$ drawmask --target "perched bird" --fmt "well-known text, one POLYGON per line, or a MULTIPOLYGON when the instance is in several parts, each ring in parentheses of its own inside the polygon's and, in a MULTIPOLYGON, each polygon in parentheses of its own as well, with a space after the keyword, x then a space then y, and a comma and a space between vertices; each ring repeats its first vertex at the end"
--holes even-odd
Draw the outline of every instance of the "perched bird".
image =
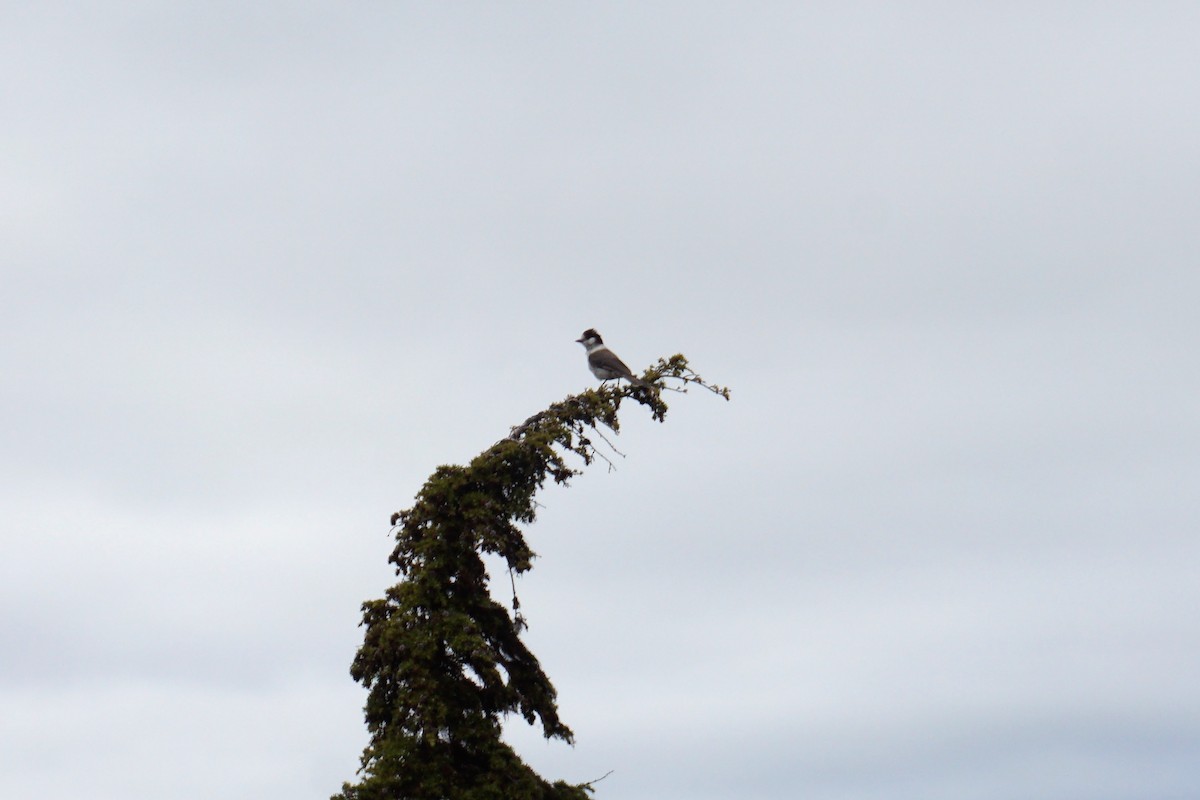
POLYGON ((598 378, 604 381, 623 378, 638 386, 649 386, 650 384, 634 375, 627 365, 606 346, 598 332, 594 329, 587 329, 577 341, 586 348, 589 369, 598 378))

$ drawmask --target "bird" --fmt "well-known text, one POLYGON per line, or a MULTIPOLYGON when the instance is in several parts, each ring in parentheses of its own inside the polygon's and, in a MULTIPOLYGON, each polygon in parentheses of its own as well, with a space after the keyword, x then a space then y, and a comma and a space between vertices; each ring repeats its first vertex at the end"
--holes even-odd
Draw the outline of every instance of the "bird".
POLYGON ((604 381, 623 378, 638 386, 646 387, 651 385, 634 375, 628 366, 605 345, 599 333, 594 329, 587 329, 577 341, 584 346, 587 352, 588 366, 594 376, 604 381))

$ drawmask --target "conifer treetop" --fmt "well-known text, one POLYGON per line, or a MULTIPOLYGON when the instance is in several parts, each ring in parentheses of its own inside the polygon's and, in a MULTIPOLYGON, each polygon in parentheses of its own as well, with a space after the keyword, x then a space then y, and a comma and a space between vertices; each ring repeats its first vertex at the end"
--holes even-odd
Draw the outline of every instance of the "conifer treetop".
POLYGON ((591 783, 548 782, 529 768, 501 738, 501 720, 518 713, 530 724, 540 724, 545 737, 573 743, 573 732, 558 716, 555 689, 520 636, 525 624, 514 593, 513 615, 491 597, 482 553, 500 556, 513 574, 530 570, 534 556, 519 527, 536 519, 535 495, 548 478, 563 485, 583 470, 567 462, 572 453, 587 467, 598 458, 612 463, 600 446, 613 447, 601 429, 619 432, 618 411, 627 397, 650 409, 653 419, 664 421, 668 408, 661 395, 665 391, 685 392, 694 384, 729 399, 729 389, 706 383, 679 354, 654 364, 642 376, 653 388, 614 384, 571 396, 530 417, 465 466, 439 466, 408 508, 391 516, 396 544, 389 558, 401 579, 380 598, 363 603, 364 640, 351 666, 351 675, 369 690, 363 715, 371 738, 361 757, 360 782, 346 785, 332 800, 394 800, 401 798, 460 800, 583 800, 592 790, 591 783))

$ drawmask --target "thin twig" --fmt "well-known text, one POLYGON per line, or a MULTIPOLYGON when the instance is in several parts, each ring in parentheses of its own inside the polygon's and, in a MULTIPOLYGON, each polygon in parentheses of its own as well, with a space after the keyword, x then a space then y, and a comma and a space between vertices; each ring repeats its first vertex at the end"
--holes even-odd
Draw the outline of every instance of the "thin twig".
MULTIPOLYGON (((614 463, 604 453, 600 451, 589 441, 587 441, 586 448, 592 457, 597 457, 605 461, 609 466, 609 471, 615 471, 616 468, 614 463)), ((583 456, 586 464, 588 460, 587 456, 583 456)))
POLYGON ((590 426, 597 436, 599 436, 615 453, 625 459, 626 455, 617 448, 613 444, 599 429, 594 426, 590 426))
POLYGON ((580 786, 585 786, 590 787, 606 778, 614 772, 614 770, 610 770, 602 776, 596 779, 580 784, 580 786))

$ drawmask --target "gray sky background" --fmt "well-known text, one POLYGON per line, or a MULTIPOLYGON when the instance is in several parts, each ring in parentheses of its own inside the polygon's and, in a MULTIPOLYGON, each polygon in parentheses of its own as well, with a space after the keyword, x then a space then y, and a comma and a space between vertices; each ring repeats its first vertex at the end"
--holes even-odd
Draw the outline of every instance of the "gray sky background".
POLYGON ((390 585, 388 521, 439 463, 464 462, 544 405, 593 384, 575 337, 593 325, 636 370, 677 351, 735 396, 678 395, 663 426, 627 408, 617 472, 593 469, 567 490, 548 490, 529 539, 542 558, 519 585, 531 646, 555 684, 578 745, 548 744, 517 720, 511 741, 547 778, 596 779, 599 800, 918 800, 1169 800, 1200 795, 1200 436, 1197 308, 1200 292, 1200 6, 1188 3, 641 4, 247 3, 13 3, 0 5, 0 269, 0 494, 4 556, 0 561, 0 796, 103 800, 327 797, 353 776, 366 737, 349 663, 360 640, 359 605, 390 585))

